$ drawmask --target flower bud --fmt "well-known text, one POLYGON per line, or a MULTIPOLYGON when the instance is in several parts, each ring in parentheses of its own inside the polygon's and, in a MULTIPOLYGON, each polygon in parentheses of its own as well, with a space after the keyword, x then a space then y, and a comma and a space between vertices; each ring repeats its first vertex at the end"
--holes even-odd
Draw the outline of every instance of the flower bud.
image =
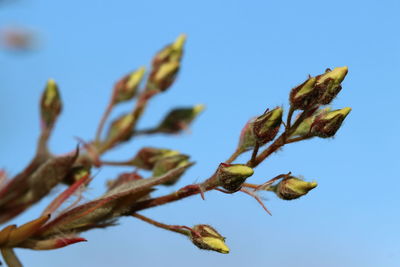
POLYGON ((317 97, 318 97, 320 92, 318 88, 315 87, 315 85, 317 80, 315 77, 311 77, 308 79, 303 83, 292 89, 290 93, 290 102, 291 106, 295 109, 299 109, 303 110, 308 108, 309 106, 315 102, 317 97))
POLYGON ((266 112, 262 115, 255 119, 253 123, 253 132, 256 137, 258 142, 262 145, 274 139, 278 132, 282 121, 282 116, 283 112, 282 108, 278 107, 274 109, 266 112))
POLYGON ((333 99, 335 98, 342 88, 341 83, 344 79, 348 72, 348 66, 340 67, 331 70, 328 69, 326 73, 318 76, 316 84, 315 83, 316 88, 321 91, 321 95, 318 101, 319 104, 326 105, 332 102, 333 99))
POLYGON ((282 199, 287 200, 291 200, 299 198, 305 195, 311 190, 318 186, 317 182, 307 182, 295 177, 291 176, 285 179, 284 179, 275 186, 272 187, 277 196, 282 199))
POLYGON ((219 185, 230 192, 235 192, 239 190, 247 178, 253 175, 254 172, 253 169, 243 164, 231 164, 221 163, 218 168, 216 175, 219 185))
POLYGON ((155 89, 156 89, 160 91, 166 91, 172 84, 174 82, 178 72, 180 68, 180 63, 177 61, 173 61, 162 64, 154 75, 150 77, 150 82, 154 90, 155 89))
POLYGON ((292 137, 295 136, 305 136, 311 134, 311 128, 316 118, 323 114, 326 114, 331 111, 331 107, 327 107, 323 109, 316 109, 310 116, 303 120, 291 135, 292 137))
POLYGON ((130 162, 133 166, 143 169, 147 170, 151 170, 153 169, 155 164, 160 158, 165 157, 171 156, 180 154, 179 153, 179 151, 166 149, 162 149, 150 147, 145 147, 138 151, 138 152, 130 162))
POLYGON ((110 144, 114 144, 122 141, 126 141, 129 140, 131 131, 135 120, 133 114, 129 113, 121 116, 116 119, 112 122, 108 131, 106 139, 106 143, 110 144))
POLYGON ((182 34, 177 37, 174 43, 168 45, 158 52, 154 58, 152 64, 153 68, 157 68, 161 65, 167 62, 174 61, 180 61, 182 57, 183 53, 183 50, 186 39, 186 35, 182 34))
POLYGON ((191 233, 190 238, 194 245, 201 249, 208 250, 212 250, 221 253, 225 254, 229 253, 229 249, 225 243, 225 237, 221 236, 214 228, 209 225, 199 224, 201 225, 196 225, 192 228, 193 232, 191 233))
POLYGON ((155 56, 152 63, 152 70, 150 74, 147 87, 150 90, 166 91, 172 84, 175 80, 177 73, 179 72, 181 59, 183 54, 183 47, 186 39, 186 35, 180 35, 173 44, 167 46, 159 52, 155 56))
MULTIPOLYGON (((160 158, 155 164, 153 170, 153 177, 157 177, 161 176, 165 174, 169 171, 176 168, 187 165, 188 163, 189 156, 182 154, 177 154, 179 155, 174 155, 160 158)), ((176 183, 183 173, 181 173, 174 178, 163 184, 164 185, 172 185, 176 183)))
POLYGON ((44 91, 42 95, 40 104, 41 106, 41 119, 44 127, 51 128, 54 124, 62 109, 62 104, 58 87, 55 81, 50 78, 47 83, 44 91))
POLYGON ((140 68, 127 75, 117 82, 114 88, 113 103, 117 104, 118 103, 128 101, 132 99, 136 94, 139 86, 145 73, 145 69, 144 67, 140 67, 140 68))
POLYGON ((322 114, 315 118, 311 129, 311 133, 316 136, 323 138, 333 137, 337 131, 338 131, 341 126, 342 123, 351 110, 352 109, 348 107, 338 110, 330 111, 330 112, 322 114))
POLYGON ((178 133, 182 130, 187 129, 190 124, 204 109, 204 105, 199 104, 192 107, 186 108, 177 108, 172 110, 168 113, 160 124, 157 128, 157 132, 168 133, 178 133))

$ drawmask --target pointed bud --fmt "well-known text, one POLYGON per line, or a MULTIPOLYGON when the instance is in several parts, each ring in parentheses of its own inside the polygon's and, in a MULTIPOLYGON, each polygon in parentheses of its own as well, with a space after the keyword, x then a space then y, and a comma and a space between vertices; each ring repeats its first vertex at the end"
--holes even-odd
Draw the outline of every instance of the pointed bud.
POLYGON ((290 93, 290 102, 291 106, 295 109, 299 109, 303 110, 307 108, 312 104, 314 103, 316 99, 319 95, 319 89, 316 89, 315 86, 317 80, 315 77, 311 77, 308 79, 303 83, 292 89, 290 93))
MULTIPOLYGON (((157 177, 161 176, 165 174, 171 170, 179 167, 187 165, 189 162, 189 156, 181 154, 177 155, 174 155, 160 158, 155 164, 153 170, 153 177, 157 177)), ((162 185, 172 185, 176 183, 183 173, 182 173, 165 183, 162 185)))
POLYGON ((255 119, 253 123, 253 131, 256 137, 258 142, 262 145, 268 142, 273 140, 277 134, 279 130, 282 120, 283 108, 278 107, 270 111, 267 111, 262 115, 255 119))
POLYGON ((342 123, 351 110, 352 109, 348 107, 338 110, 330 111, 330 112, 323 114, 322 114, 315 118, 311 129, 311 133, 316 136, 323 138, 333 137, 339 129, 340 128, 342 123))
POLYGON ((335 98, 342 88, 341 83, 344 79, 348 72, 348 67, 347 66, 343 67, 339 67, 332 70, 328 69, 326 73, 318 76, 317 79, 316 86, 322 93, 318 102, 319 104, 326 105, 332 102, 333 99, 335 98))
POLYGON ((157 128, 157 132, 168 133, 178 133, 182 130, 187 129, 192 122, 204 109, 204 105, 199 104, 192 107, 186 108, 177 108, 170 111, 165 117, 157 128))
POLYGON ((180 63, 177 61, 173 61, 162 64, 157 71, 158 72, 155 72, 153 76, 151 76, 149 81, 152 86, 152 89, 155 89, 161 91, 166 91, 172 84, 175 80, 180 67, 180 63))
POLYGON ((129 113, 121 116, 116 119, 112 122, 108 131, 106 139, 106 143, 111 144, 116 144, 116 143, 129 140, 131 131, 134 124, 134 119, 135 121, 133 114, 129 113))
POLYGON ((54 124, 62 109, 62 104, 57 84, 54 80, 50 79, 47 83, 44 91, 42 95, 40 104, 41 108, 41 119, 44 127, 49 128, 53 127, 54 124))
POLYGON ((145 69, 144 67, 140 67, 140 68, 127 75, 117 82, 114 88, 113 103, 117 104, 118 103, 128 101, 132 99, 136 94, 139 86, 145 73, 145 69))
POLYGON ((129 161, 130 164, 135 167, 147 170, 151 170, 153 169, 155 164, 160 158, 165 157, 171 156, 180 154, 179 153, 179 151, 166 149, 162 149, 150 147, 144 147, 135 155, 133 159, 129 161))
POLYGON ((183 54, 183 51, 184 45, 186 41, 186 35, 182 34, 175 40, 175 42, 165 47, 160 51, 157 53, 153 60, 152 64, 153 68, 157 68, 164 63, 172 61, 180 61, 183 54))
POLYGON ((239 190, 248 177, 252 176, 254 172, 253 169, 243 164, 231 164, 221 163, 218 168, 216 175, 219 185, 230 192, 235 192, 239 190))
POLYGON ((315 182, 307 182, 295 177, 291 176, 285 179, 284 179, 275 186, 273 186, 273 188, 278 197, 285 200, 291 200, 299 198, 302 196, 306 195, 309 191, 315 188, 318 184, 315 182))
POLYGON ((331 111, 331 108, 329 107, 325 107, 327 108, 317 110, 308 117, 302 121, 298 127, 296 129, 291 135, 292 137, 295 136, 305 136, 311 134, 311 127, 312 127, 315 120, 317 118, 321 115, 326 114, 331 111))
POLYGON ((150 90, 166 91, 172 84, 174 82, 178 72, 179 72, 181 59, 183 54, 183 49, 186 38, 186 35, 180 35, 175 42, 167 46, 157 53, 153 60, 152 65, 152 70, 150 74, 147 87, 150 90))
POLYGON ((229 249, 225 243, 225 238, 217 232, 214 228, 209 225, 199 224, 201 225, 196 225, 192 228, 193 232, 191 233, 190 238, 194 245, 201 249, 208 250, 212 250, 221 253, 225 254, 229 253, 229 249))

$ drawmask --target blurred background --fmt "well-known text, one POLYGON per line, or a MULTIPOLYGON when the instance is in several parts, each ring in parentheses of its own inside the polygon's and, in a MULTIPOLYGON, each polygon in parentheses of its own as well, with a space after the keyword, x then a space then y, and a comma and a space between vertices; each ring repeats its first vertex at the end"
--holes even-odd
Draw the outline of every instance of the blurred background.
MULTIPOLYGON (((87 140, 94 137, 96 127, 110 96, 113 84, 123 75, 142 65, 148 66, 154 53, 183 33, 189 35, 182 70, 173 88, 154 98, 140 123, 139 128, 155 125, 172 107, 203 103, 208 107, 187 133, 177 136, 159 136, 139 138, 106 156, 123 160, 131 157, 142 146, 148 145, 177 149, 192 156, 197 163, 174 188, 165 188, 156 193, 168 193, 180 187, 206 178, 234 151, 241 129, 248 119, 278 105, 287 108, 289 90, 306 79, 308 74, 317 75, 329 68, 347 65, 349 70, 342 92, 333 104, 334 108, 353 107, 352 111, 333 140, 315 139, 287 146, 257 168, 251 182, 261 183, 279 174, 289 172, 320 183, 317 188, 299 200, 284 201, 271 194, 264 194, 266 206, 274 213, 272 217, 266 214, 255 200, 244 194, 227 195, 217 192, 206 193, 206 202, 196 196, 178 203, 147 210, 143 214, 168 224, 193 225, 199 223, 211 224, 226 237, 232 253, 224 255, 198 249, 183 237, 146 224, 134 218, 123 218, 119 226, 82 234, 88 241, 57 250, 41 252, 20 249, 16 252, 26 266, 199 266, 400 266, 399 225, 399 137, 398 109, 400 58, 399 18, 400 1, 355 1, 202 1, 99 1, 2 0, 0 4, 0 123, 0 166, 13 176, 26 165, 33 155, 39 131, 38 100, 47 79, 54 78, 59 84, 64 104, 64 109, 51 140, 52 151, 65 154, 76 146, 75 135, 87 140)), ((85 197, 92 200, 105 190, 105 181, 116 176, 122 170, 103 167, 98 173, 85 197)), ((38 216, 51 198, 47 198, 13 222, 20 224, 38 216)), ((114 117, 130 108, 129 104, 113 112, 114 117)), ((239 158, 238 162, 249 159, 247 154, 239 158)))

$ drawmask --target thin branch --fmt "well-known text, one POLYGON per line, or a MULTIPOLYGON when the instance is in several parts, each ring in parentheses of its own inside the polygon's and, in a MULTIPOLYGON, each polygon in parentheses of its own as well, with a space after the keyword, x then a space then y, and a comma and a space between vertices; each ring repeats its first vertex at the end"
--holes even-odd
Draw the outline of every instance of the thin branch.
POLYGON ((157 227, 174 232, 179 233, 184 235, 189 236, 191 231, 193 230, 189 227, 185 226, 173 225, 169 225, 162 223, 156 221, 144 216, 137 213, 133 213, 132 216, 148 223, 157 227))
POLYGON ((101 119, 97 129, 95 139, 95 143, 98 143, 100 140, 101 134, 104 127, 104 125, 110 114, 114 106, 114 102, 111 100, 106 109, 101 119))

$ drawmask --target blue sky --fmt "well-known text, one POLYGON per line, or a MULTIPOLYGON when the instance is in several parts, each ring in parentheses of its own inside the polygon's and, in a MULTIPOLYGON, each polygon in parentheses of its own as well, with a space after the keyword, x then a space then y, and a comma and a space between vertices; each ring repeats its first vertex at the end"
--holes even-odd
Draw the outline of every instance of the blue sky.
MULTIPOLYGON (((226 236, 232 253, 225 255, 197 250, 186 238, 153 227, 132 218, 123 219, 120 226, 105 230, 96 230, 82 235, 90 241, 59 250, 44 252, 17 250, 17 254, 27 266, 128 266, 136 264, 143 266, 308 266, 400 266, 398 196, 399 134, 398 113, 400 57, 399 17, 400 3, 396 1, 209 1, 78 1, 22 0, 0 6, 0 27, 24 26, 38 33, 41 45, 37 51, 21 54, 0 51, 0 102, 1 140, 0 165, 13 174, 17 173, 33 155, 35 142, 39 132, 38 101, 45 81, 52 76, 59 84, 64 102, 64 110, 51 141, 54 153, 65 153, 76 146, 75 136, 91 139, 111 92, 111 87, 118 78, 139 66, 148 65, 154 53, 181 33, 189 35, 181 75, 172 89, 153 100, 139 126, 144 127, 154 124, 172 107, 202 103, 208 107, 187 133, 181 136, 141 138, 108 156, 121 159, 132 156, 143 145, 156 145, 178 149, 191 155, 197 163, 179 183, 177 187, 207 178, 234 150, 240 130, 248 119, 278 105, 286 108, 289 90, 309 75, 318 75, 328 68, 347 65, 349 69, 342 91, 332 107, 339 108, 350 106, 353 110, 334 139, 324 140, 317 139, 290 145, 272 156, 257 169, 251 182, 260 183, 281 173, 291 172, 319 182, 318 188, 300 200, 285 202, 272 195, 266 195, 266 204, 273 213, 272 217, 266 215, 253 199, 241 194, 229 196, 214 191, 206 195, 206 202, 196 197, 175 204, 148 210, 143 214, 166 223, 191 225, 208 222, 226 236)), ((86 196, 89 200, 101 194, 106 179, 114 177, 119 170, 105 168, 100 171, 86 196)), ((37 216, 50 199, 46 199, 14 221, 20 224, 37 216)), ((168 188, 159 193, 173 191, 168 188)), ((246 154, 239 161, 248 159, 246 154)))

